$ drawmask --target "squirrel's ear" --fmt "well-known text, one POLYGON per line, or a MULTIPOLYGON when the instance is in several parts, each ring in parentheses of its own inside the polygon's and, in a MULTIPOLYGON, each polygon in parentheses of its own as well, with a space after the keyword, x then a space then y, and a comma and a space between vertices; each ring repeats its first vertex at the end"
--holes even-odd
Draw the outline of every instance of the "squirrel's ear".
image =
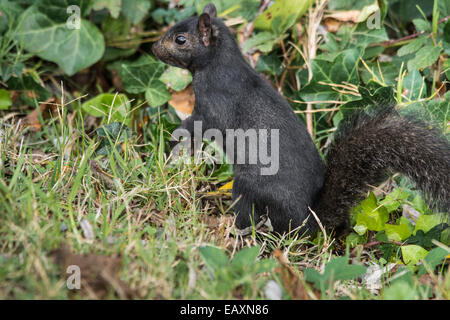
POLYGON ((210 15, 207 13, 202 13, 199 18, 198 23, 198 29, 202 40, 205 46, 209 46, 211 42, 211 27, 212 29, 210 15))
POLYGON ((203 13, 207 13, 211 18, 213 18, 217 16, 217 11, 215 5, 212 3, 208 3, 204 8, 203 13))

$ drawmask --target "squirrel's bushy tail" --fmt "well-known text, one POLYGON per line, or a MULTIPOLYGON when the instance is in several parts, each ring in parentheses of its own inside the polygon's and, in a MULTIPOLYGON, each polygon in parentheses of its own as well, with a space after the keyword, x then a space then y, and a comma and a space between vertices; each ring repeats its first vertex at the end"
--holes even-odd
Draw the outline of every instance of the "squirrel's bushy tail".
POLYGON ((371 186, 376 186, 383 182, 391 172, 400 172, 416 183, 417 188, 421 190, 430 206, 448 213, 450 209, 450 145, 447 139, 442 135, 413 118, 400 116, 393 107, 387 107, 371 116, 361 113, 348 123, 337 137, 330 147, 327 159, 327 170, 324 186, 313 209, 326 227, 335 229, 338 234, 348 228, 349 221, 348 216, 350 209, 362 199, 371 186))

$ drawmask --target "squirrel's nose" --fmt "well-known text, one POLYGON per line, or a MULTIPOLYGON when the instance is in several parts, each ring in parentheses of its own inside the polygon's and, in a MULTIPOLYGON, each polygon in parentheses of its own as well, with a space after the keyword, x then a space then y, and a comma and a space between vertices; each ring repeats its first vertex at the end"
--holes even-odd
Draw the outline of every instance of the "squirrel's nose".
POLYGON ((157 41, 157 42, 152 45, 152 51, 156 58, 160 59, 161 61, 161 57, 163 56, 164 49, 162 43, 162 38, 157 41))

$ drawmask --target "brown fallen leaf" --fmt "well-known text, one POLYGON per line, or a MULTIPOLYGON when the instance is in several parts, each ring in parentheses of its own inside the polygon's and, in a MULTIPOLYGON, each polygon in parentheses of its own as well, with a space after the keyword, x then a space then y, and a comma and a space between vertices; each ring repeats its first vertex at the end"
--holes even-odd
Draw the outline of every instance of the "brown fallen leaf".
MULTIPOLYGON (((73 254, 67 246, 63 246, 50 252, 50 256, 53 258, 55 263, 61 267, 63 276, 71 276, 66 273, 69 266, 78 266, 80 271, 80 294, 89 296, 93 298, 102 299, 106 298, 111 289, 122 299, 130 299, 137 296, 137 293, 132 290, 129 286, 120 279, 119 274, 122 261, 120 257, 101 256, 92 254, 86 255, 73 254)), ((79 290, 74 290, 70 292, 72 296, 79 290)))
POLYGON ((347 11, 336 11, 331 13, 324 16, 324 18, 332 18, 339 21, 344 22, 349 22, 358 23, 358 20, 361 14, 361 10, 349 10, 347 11))
POLYGON ((21 95, 21 91, 15 90, 10 90, 10 97, 13 102, 15 102, 21 95))
POLYGON ((335 33, 343 26, 346 25, 352 26, 357 23, 361 22, 360 18, 363 12, 359 10, 349 10, 347 11, 338 11, 332 12, 324 16, 324 23, 326 27, 328 32, 335 33))
MULTIPOLYGON (((282 282, 284 287, 289 293, 294 300, 312 300, 308 292, 299 276, 289 264, 289 261, 278 248, 273 252, 273 256, 280 262, 280 267, 276 268, 274 272, 281 274, 282 282)), ((313 293, 319 298, 320 296, 317 291, 313 293)))
POLYGON ((253 60, 253 61, 257 62, 259 58, 261 55, 262 54, 258 51, 256 52, 254 52, 251 56, 253 60))
POLYGON ((24 121, 24 125, 30 127, 32 131, 38 131, 42 128, 42 124, 40 122, 39 117, 39 113, 41 114, 43 119, 47 119, 57 114, 57 108, 56 106, 58 102, 56 98, 51 98, 41 104, 25 117, 24 121))
POLYGON ((39 108, 42 115, 47 109, 47 105, 40 105, 39 107, 34 110, 25 117, 25 121, 24 123, 25 125, 30 127, 32 131, 39 131, 42 127, 40 122, 39 119, 39 108))
POLYGON ((195 100, 195 96, 191 85, 185 89, 181 91, 177 92, 172 92, 172 97, 170 101, 169 99, 169 104, 177 111, 188 115, 193 113, 194 106, 195 100))
POLYGON ((339 30, 342 25, 346 24, 346 23, 330 18, 326 18, 328 19, 324 19, 324 23, 328 32, 335 33, 339 30))

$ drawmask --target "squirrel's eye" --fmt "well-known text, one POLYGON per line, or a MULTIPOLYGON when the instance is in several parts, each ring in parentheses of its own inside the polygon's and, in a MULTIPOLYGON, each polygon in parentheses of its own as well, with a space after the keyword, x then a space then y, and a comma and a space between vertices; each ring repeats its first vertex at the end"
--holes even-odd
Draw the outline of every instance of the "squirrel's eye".
POLYGON ((175 40, 176 43, 180 45, 182 45, 186 43, 187 39, 183 36, 177 36, 175 40))

